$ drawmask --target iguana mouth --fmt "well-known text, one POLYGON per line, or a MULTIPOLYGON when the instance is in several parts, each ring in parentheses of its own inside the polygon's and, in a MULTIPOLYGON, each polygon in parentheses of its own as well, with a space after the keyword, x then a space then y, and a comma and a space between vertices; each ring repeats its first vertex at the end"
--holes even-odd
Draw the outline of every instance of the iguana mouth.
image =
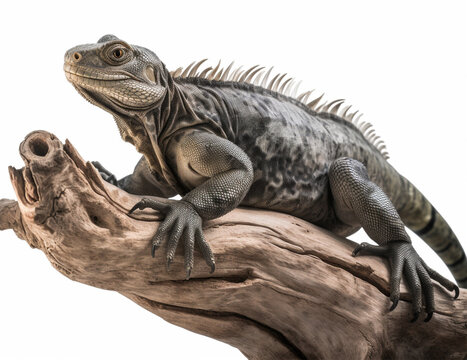
POLYGON ((130 79, 131 77, 127 75, 119 73, 112 73, 104 72, 99 70, 81 66, 74 65, 67 63, 64 64, 64 69, 67 79, 71 82, 78 82, 82 81, 87 82, 84 79, 103 81, 114 81, 130 79))

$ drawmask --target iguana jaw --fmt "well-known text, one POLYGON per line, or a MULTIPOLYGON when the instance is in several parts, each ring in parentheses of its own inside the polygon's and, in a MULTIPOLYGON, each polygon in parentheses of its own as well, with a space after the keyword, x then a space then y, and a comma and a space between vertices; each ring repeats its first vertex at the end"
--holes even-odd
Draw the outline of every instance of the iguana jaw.
MULTIPOLYGON (((65 74, 67 78, 78 90, 84 97, 83 92, 79 91, 80 88, 85 89, 88 96, 85 96, 89 101, 88 95, 95 94, 100 98, 106 98, 117 107, 127 110, 142 110, 157 107, 164 96, 165 92, 165 88, 154 83, 150 83, 136 79, 133 75, 121 71, 117 72, 110 72, 72 64, 65 62, 64 67, 65 74)), ((118 109, 105 109, 111 112, 118 109)), ((98 98, 94 101, 100 102, 98 98)))

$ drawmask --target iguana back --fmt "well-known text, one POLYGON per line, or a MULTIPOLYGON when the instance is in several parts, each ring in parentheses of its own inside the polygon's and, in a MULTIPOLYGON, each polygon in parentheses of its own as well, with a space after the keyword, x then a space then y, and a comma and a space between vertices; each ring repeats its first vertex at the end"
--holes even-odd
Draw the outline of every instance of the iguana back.
MULTIPOLYGON (((298 100, 280 93, 244 82, 209 80, 197 77, 177 78, 175 80, 198 118, 210 120, 206 124, 200 125, 236 144, 249 155, 255 170, 255 180, 241 204, 285 212, 297 216, 336 232, 339 225, 339 233, 348 234, 356 230, 354 226, 342 232, 342 224, 336 220, 329 198, 329 184, 327 175, 332 161, 342 157, 350 157, 358 160, 366 165, 372 179, 387 191, 398 188, 387 179, 399 180, 399 176, 386 161, 387 153, 381 151, 363 134, 361 129, 366 123, 360 124, 360 128, 352 123, 355 113, 346 118, 338 115, 343 101, 337 102, 331 112, 314 110, 324 107, 315 102, 309 106, 298 100)), ((172 136, 162 132, 163 145, 174 140, 172 136)), ((198 184, 185 184, 187 191, 198 184)))

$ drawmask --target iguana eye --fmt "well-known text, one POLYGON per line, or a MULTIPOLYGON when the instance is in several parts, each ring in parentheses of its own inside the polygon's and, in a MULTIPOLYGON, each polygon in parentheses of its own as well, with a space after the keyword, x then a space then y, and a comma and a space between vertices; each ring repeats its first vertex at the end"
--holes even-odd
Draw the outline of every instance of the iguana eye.
POLYGON ((117 43, 112 43, 104 47, 102 51, 102 59, 111 65, 121 65, 127 62, 132 58, 133 52, 130 46, 124 43, 119 42, 117 43))
POLYGON ((122 58, 124 54, 124 50, 120 48, 113 50, 113 56, 117 59, 118 59, 122 58))

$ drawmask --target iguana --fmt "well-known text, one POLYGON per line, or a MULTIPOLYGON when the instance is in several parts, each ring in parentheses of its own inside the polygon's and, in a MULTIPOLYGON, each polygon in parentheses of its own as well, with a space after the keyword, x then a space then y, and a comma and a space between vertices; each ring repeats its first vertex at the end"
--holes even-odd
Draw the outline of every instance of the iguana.
POLYGON ((413 321, 417 320, 422 310, 422 297, 425 301, 426 321, 430 320, 434 310, 433 279, 458 296, 459 288, 425 264, 413 248, 405 225, 414 231, 433 248, 449 267, 460 286, 467 287, 467 260, 460 243, 444 219, 417 189, 388 163, 384 144, 375 134, 370 124, 359 121, 341 99, 323 104, 320 97, 307 103, 310 92, 295 96, 297 85, 283 75, 276 75, 269 80, 271 72, 257 66, 244 70, 233 70, 232 64, 222 70, 219 65, 201 70, 203 60, 170 73, 153 52, 145 48, 129 44, 112 35, 104 35, 97 43, 77 46, 65 53, 64 69, 67 78, 84 98, 112 114, 124 140, 134 145, 143 156, 136 166, 133 174, 118 180, 98 162, 94 164, 106 180, 130 193, 168 198, 180 193, 181 199, 162 202, 144 198, 129 212, 150 207, 159 211, 165 216, 154 237, 151 250, 152 256, 167 238, 167 268, 173 260, 177 244, 184 242, 186 278, 190 277, 193 266, 195 242, 213 272, 215 267, 214 256, 203 235, 202 221, 219 217, 240 205, 283 212, 296 216, 343 236, 348 236, 362 227, 379 246, 362 243, 354 250, 353 255, 376 255, 388 258, 390 267, 390 297, 393 311, 399 301, 401 277, 403 273, 413 297, 413 321))

